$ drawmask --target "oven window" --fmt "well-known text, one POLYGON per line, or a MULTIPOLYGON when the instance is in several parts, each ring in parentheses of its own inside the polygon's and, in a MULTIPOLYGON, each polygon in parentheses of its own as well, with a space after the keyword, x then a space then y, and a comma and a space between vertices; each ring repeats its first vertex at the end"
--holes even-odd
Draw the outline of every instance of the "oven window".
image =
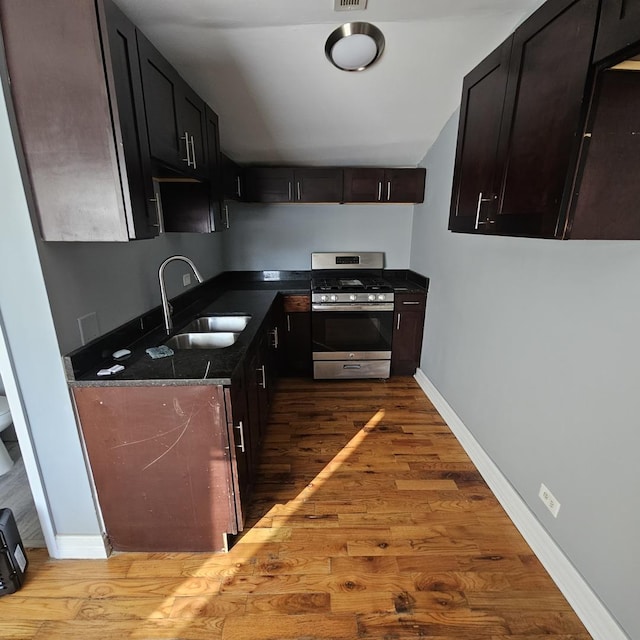
POLYGON ((348 351, 389 351, 391 347, 391 341, 393 318, 393 312, 373 312, 324 311, 312 313, 313 350, 317 352, 348 351))

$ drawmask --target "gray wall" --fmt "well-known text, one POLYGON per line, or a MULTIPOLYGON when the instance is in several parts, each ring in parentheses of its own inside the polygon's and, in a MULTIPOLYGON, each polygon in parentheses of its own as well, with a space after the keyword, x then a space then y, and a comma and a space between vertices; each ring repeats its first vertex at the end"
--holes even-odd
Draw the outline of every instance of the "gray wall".
MULTIPOLYGON (((39 242, 41 261, 61 352, 66 353, 81 345, 78 318, 96 311, 100 335, 161 304, 157 271, 162 261, 170 255, 181 254, 191 258, 205 279, 212 277, 222 270, 222 234, 167 234, 158 238, 127 243, 61 243, 39 242)), ((182 274, 192 272, 185 263, 172 263, 167 268, 168 295, 172 297, 185 290, 182 284, 182 274)), ((197 282, 192 274, 192 287, 197 282)))
POLYGON ((310 268, 310 252, 315 251, 384 251, 386 255, 386 266, 390 268, 408 268, 413 205, 255 205, 232 203, 230 207, 231 228, 225 235, 225 267, 230 270, 306 270, 310 268))
POLYGON ((447 232, 458 114, 453 115, 422 164, 427 167, 427 201, 415 209, 410 268, 431 277, 421 367, 549 532, 631 637, 640 638, 636 580, 640 572, 637 454, 640 449, 638 370, 640 359, 640 244, 636 242, 562 241, 474 236, 447 232), (536 496, 543 481, 561 503, 559 517, 554 519, 536 496))

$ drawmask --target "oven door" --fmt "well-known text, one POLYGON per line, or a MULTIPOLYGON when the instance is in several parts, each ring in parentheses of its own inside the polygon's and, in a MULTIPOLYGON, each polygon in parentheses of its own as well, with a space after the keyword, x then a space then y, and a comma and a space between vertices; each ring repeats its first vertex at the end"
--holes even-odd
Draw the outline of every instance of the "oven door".
POLYGON ((336 304, 312 304, 312 348, 314 360, 345 359, 369 360, 374 359, 390 359, 393 324, 393 304, 348 305, 336 304))

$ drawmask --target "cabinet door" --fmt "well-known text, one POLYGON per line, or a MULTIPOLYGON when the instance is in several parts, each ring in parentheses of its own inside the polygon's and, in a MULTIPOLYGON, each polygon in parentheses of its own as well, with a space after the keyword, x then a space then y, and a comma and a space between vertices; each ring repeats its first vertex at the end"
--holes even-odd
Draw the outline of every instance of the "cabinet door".
POLYGON ((208 165, 210 189, 210 210, 211 230, 215 232, 221 231, 228 228, 228 219, 226 211, 223 207, 223 196, 222 171, 220 150, 218 116, 209 106, 205 107, 206 124, 208 165))
POLYGON ((294 171, 294 178, 295 184, 294 195, 295 201, 312 203, 315 202, 341 202, 343 197, 343 173, 342 169, 320 167, 322 168, 296 168, 294 171))
POLYGON ((247 200, 251 202, 262 202, 266 203, 273 202, 292 202, 294 197, 293 194, 293 169, 289 168, 277 168, 253 167, 247 169, 245 173, 246 179, 247 200))
POLYGON ((598 62, 608 57, 624 53, 625 48, 640 45, 640 3, 636 0, 605 0, 602 4, 594 54, 594 62, 598 62))
POLYGON ((497 196, 497 153, 510 56, 513 38, 511 37, 494 51, 464 78, 460 112, 449 229, 458 232, 471 232, 487 228, 487 215, 494 206, 497 196))
POLYGON ((224 198, 232 200, 243 200, 245 195, 243 172, 240 166, 222 152, 221 156, 223 189, 224 198))
POLYGON ((498 155, 505 168, 495 225, 497 234, 554 237, 559 215, 565 202, 565 184, 571 184, 584 117, 583 101, 589 76, 590 61, 599 0, 557 0, 545 4, 515 31, 498 155))
POLYGON ((383 197, 384 169, 370 168, 344 168, 344 202, 358 203, 381 202, 383 197))
POLYGON ((209 172, 207 148, 207 120, 205 102, 182 80, 177 87, 179 91, 176 96, 177 106, 178 131, 181 139, 185 140, 185 149, 188 160, 185 172, 190 175, 207 180, 209 179, 209 172))
POLYGON ((177 108, 177 94, 181 80, 176 71, 141 33, 137 32, 138 47, 147 125, 151 156, 160 162, 172 168, 178 167, 182 170, 187 168, 187 149, 183 131, 179 134, 177 108))
POLYGON ((383 198, 385 202, 396 203, 418 203, 424 201, 424 195, 426 171, 424 168, 411 169, 385 169, 384 175, 383 198))
POLYGON ((224 536, 235 528, 235 514, 232 501, 229 445, 222 388, 214 385, 203 385, 166 388, 161 386, 141 387, 85 387, 72 390, 108 537, 114 549, 121 551, 219 551, 224 549, 224 536))
POLYGON ((140 239, 153 237, 159 234, 161 221, 154 190, 139 63, 135 27, 111 1, 98 4, 105 55, 111 62, 107 67, 107 82, 111 93, 115 93, 117 110, 114 114, 114 121, 118 151, 123 155, 121 169, 128 223, 133 230, 133 237, 140 239))
POLYGON ((231 387, 224 388, 229 448, 233 481, 232 490, 236 519, 236 530, 230 530, 230 533, 236 533, 244 528, 247 507, 250 497, 253 480, 252 473, 251 444, 249 430, 249 418, 244 373, 233 377, 231 387))
POLYGON ((283 375, 292 376, 311 377, 312 373, 311 340, 311 326, 310 295, 284 295, 285 330, 284 341, 285 353, 282 364, 283 375))
POLYGON ((392 341, 391 375, 413 375, 419 365, 423 334, 426 298, 426 294, 396 294, 394 308, 394 327, 392 341))

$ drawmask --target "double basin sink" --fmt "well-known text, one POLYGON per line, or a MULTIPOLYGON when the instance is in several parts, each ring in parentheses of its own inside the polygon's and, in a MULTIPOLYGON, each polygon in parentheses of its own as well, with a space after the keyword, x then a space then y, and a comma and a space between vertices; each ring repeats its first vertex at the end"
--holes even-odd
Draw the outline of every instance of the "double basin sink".
POLYGON ((251 315, 214 315, 199 317, 181 329, 180 333, 176 334, 166 341, 165 345, 173 349, 217 349, 227 347, 234 344, 251 319, 251 315))

